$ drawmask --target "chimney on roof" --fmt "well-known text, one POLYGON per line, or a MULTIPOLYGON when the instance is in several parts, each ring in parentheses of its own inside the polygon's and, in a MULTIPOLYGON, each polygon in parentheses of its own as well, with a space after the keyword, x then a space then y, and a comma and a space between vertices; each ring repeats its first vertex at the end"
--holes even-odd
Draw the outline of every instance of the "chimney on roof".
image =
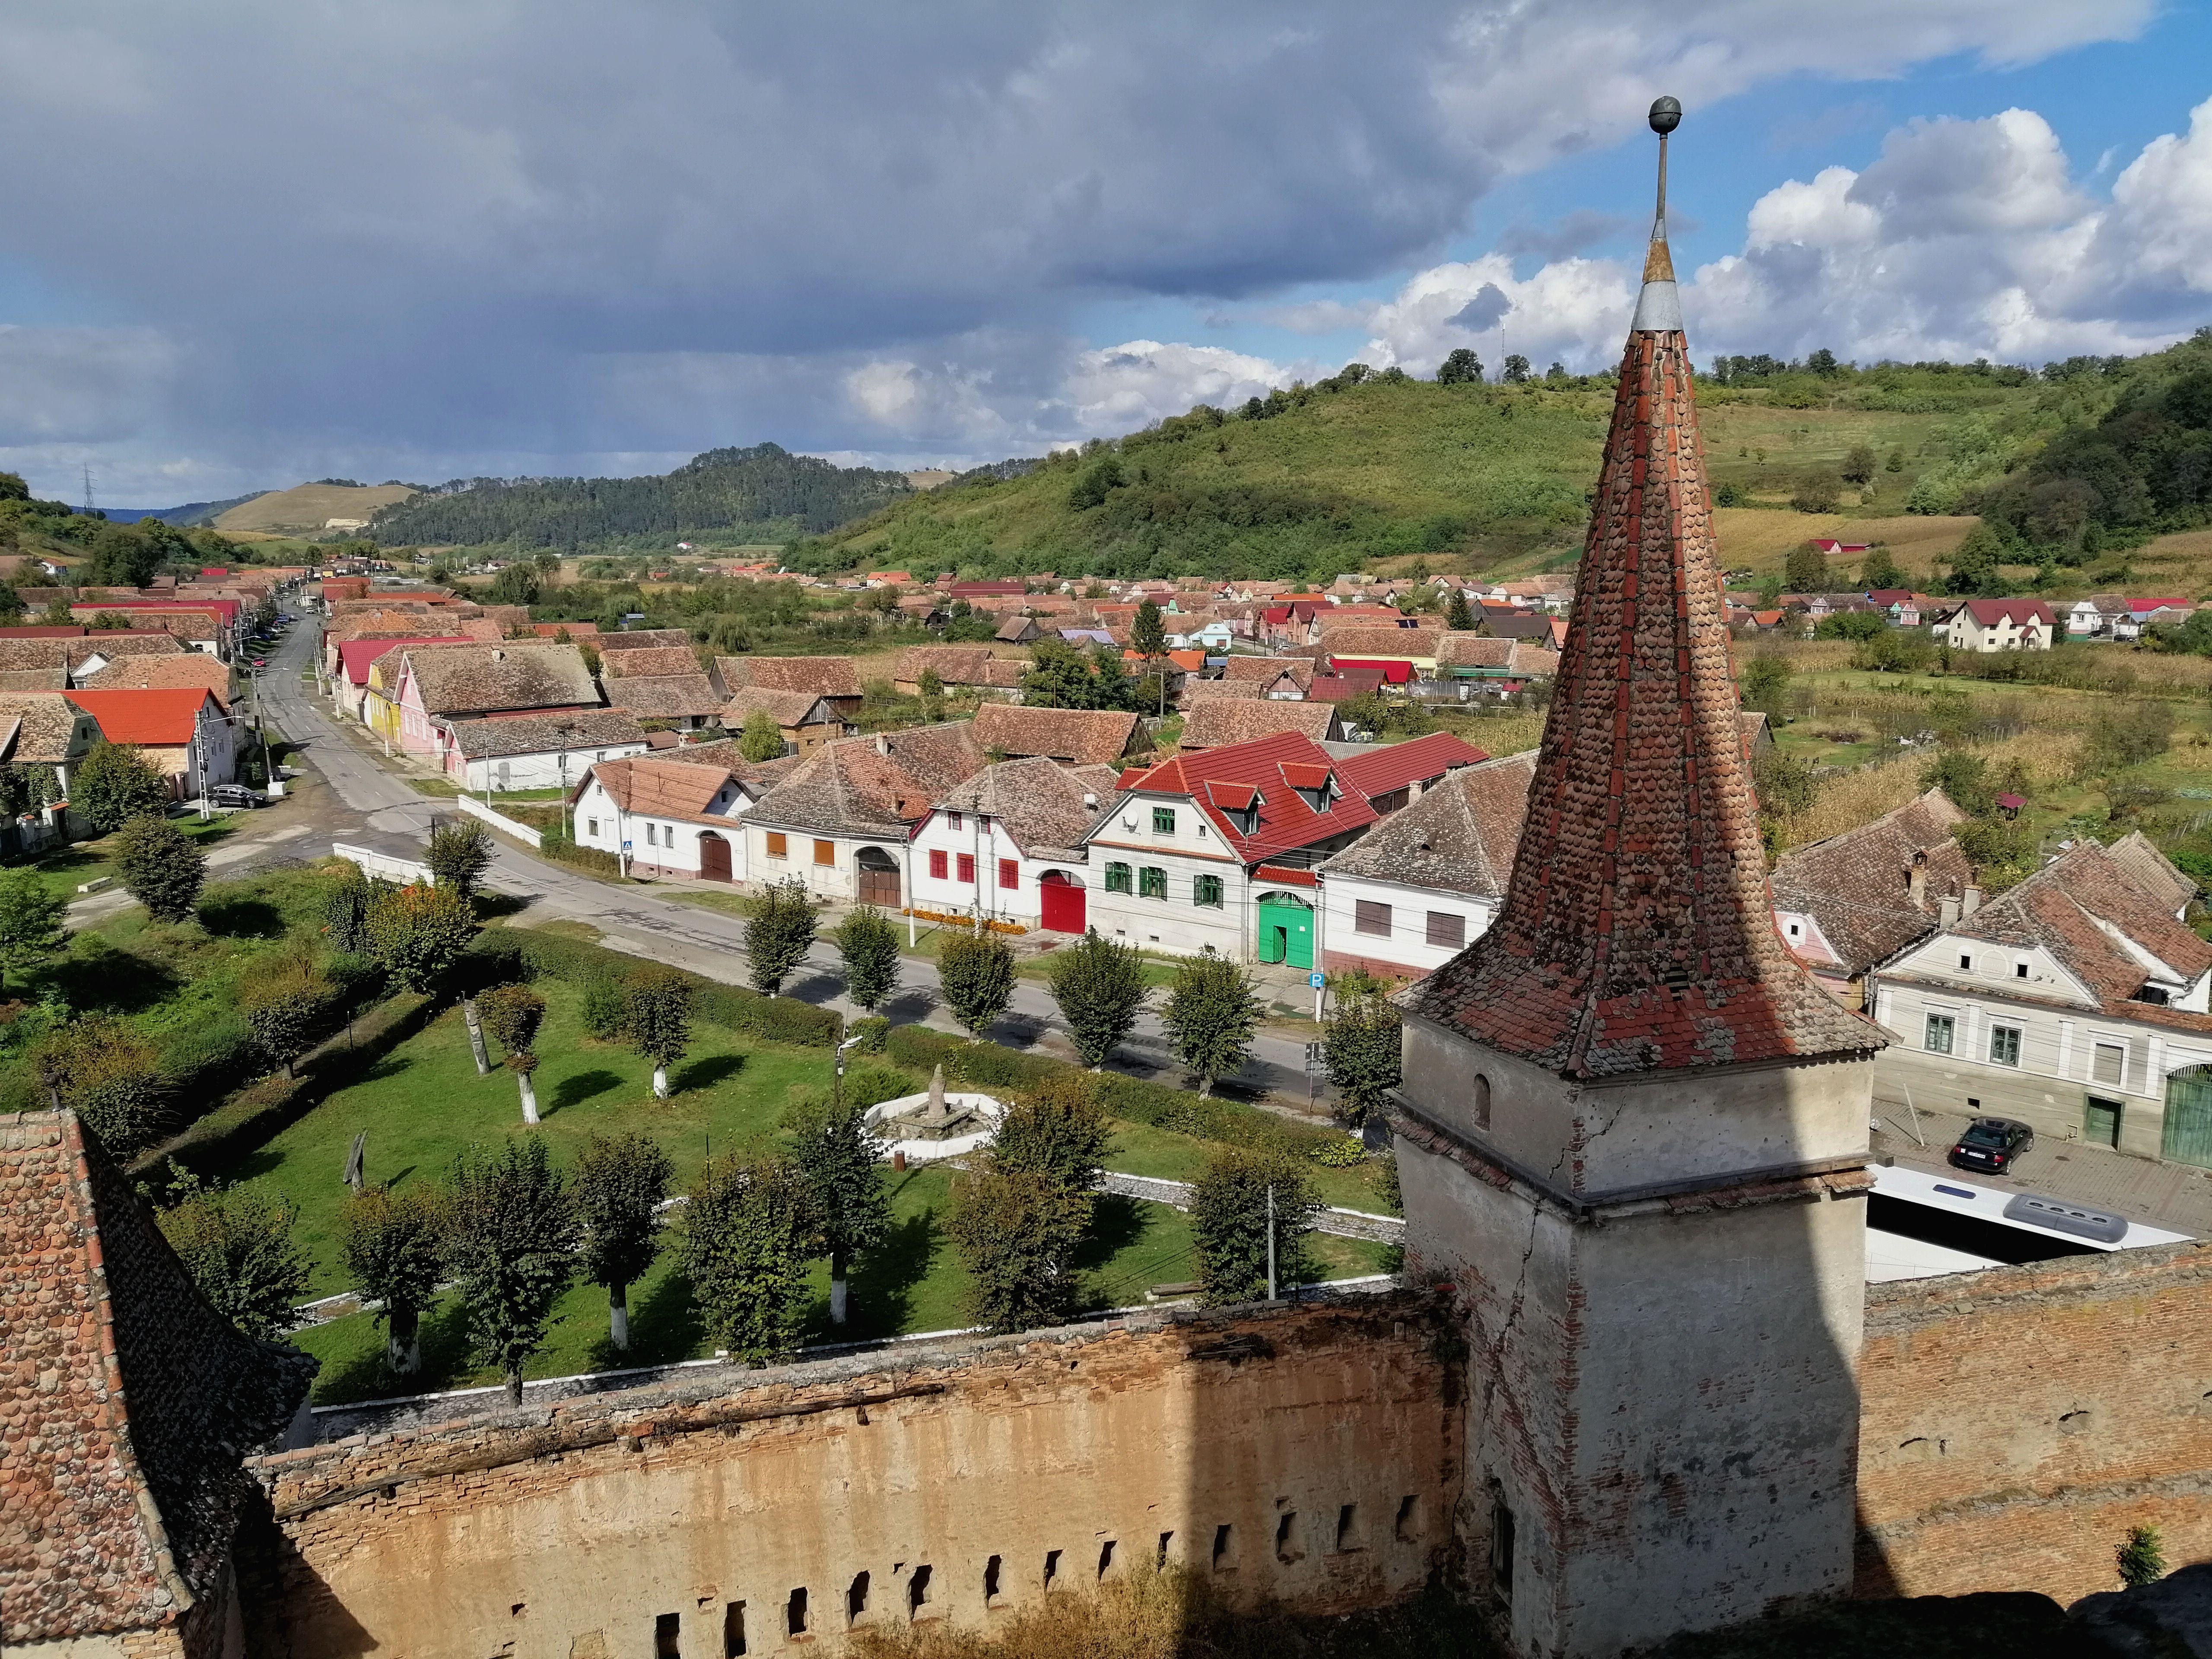
POLYGON ((1976 914, 1981 907, 1983 897, 1983 890, 1978 885, 1970 884, 1965 887, 1962 915, 1970 917, 1976 914))
POLYGON ((1927 854, 1924 849, 1915 851, 1908 877, 1908 900, 1915 908, 1924 908, 1927 867, 1927 854))
POLYGON ((1086 792, 1083 797, 1084 806, 1088 811, 1096 811, 1099 805, 1098 798, 1095 793, 1086 792))
POLYGON ((890 751, 887 734, 880 732, 875 735, 874 743, 875 750, 880 756, 889 757, 890 751))
POLYGON ((1948 929, 1959 921, 1960 915, 1960 900, 1954 896, 1944 896, 1938 900, 1938 920, 1940 927, 1948 929))

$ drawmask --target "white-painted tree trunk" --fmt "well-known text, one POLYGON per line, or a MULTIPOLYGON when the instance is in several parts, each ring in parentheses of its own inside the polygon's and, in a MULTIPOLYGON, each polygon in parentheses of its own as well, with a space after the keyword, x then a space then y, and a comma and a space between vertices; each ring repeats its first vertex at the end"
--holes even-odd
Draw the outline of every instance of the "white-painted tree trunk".
POLYGON ((535 1126, 540 1122, 531 1074, 525 1073, 517 1073, 523 1117, 526 1124, 535 1126))
POLYGON ((841 1327, 847 1323, 848 1304, 848 1280, 843 1271, 838 1270, 833 1272, 830 1287, 830 1314, 833 1324, 841 1327))
POLYGON ((490 1068, 486 1045, 473 997, 463 999, 464 1018, 477 1073, 481 1076, 487 1075, 490 1068))
POLYGON ((610 1286, 610 1340, 617 1351, 627 1352, 629 1346, 629 1322, 625 1285, 610 1286))
POLYGON ((666 1069, 664 1066, 656 1064, 653 1070, 653 1087, 655 1098, 665 1099, 669 1097, 669 1091, 666 1069))
POLYGON ((411 1311, 394 1312, 387 1320, 387 1364, 394 1376, 411 1376, 419 1370, 421 1360, 419 1326, 419 1315, 411 1311))

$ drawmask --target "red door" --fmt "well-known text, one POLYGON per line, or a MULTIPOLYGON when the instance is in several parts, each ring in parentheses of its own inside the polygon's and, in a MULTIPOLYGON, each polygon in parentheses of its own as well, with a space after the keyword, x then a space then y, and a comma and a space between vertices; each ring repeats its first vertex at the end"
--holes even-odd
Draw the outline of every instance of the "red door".
POLYGON ((1047 872, 1040 882, 1042 915, 1041 924, 1044 930, 1080 934, 1086 930, 1086 890, 1060 871, 1047 872))

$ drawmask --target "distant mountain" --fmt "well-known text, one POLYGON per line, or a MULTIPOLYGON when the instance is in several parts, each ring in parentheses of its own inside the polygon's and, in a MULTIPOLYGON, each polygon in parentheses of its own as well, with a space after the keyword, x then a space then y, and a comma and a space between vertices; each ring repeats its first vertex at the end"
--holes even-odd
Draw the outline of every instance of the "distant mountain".
POLYGON ((377 513, 368 534, 384 545, 513 545, 571 549, 611 546, 662 547, 701 532, 735 530, 758 544, 827 532, 914 492, 904 473, 843 466, 764 443, 751 447, 710 449, 669 474, 626 478, 469 479, 451 481, 377 513))
POLYGON ((181 529, 210 525, 221 514, 252 501, 270 492, 258 491, 224 500, 187 503, 178 507, 158 508, 101 507, 98 509, 112 522, 131 524, 149 516, 181 529))
POLYGON ((368 486, 343 482, 323 481, 262 494, 223 512, 213 520, 214 527, 222 532, 257 532, 283 535, 338 534, 366 524, 378 510, 403 502, 416 493, 412 486, 398 483, 368 486))

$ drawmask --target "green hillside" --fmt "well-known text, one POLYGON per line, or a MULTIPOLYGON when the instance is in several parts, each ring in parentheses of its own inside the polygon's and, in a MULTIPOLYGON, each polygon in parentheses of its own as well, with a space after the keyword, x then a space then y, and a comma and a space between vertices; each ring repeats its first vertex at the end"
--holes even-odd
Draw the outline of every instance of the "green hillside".
MULTIPOLYGON (((1607 377, 1454 386, 1352 372, 1227 412, 1201 409, 1121 439, 1027 465, 985 470, 890 507, 793 550, 797 567, 822 572, 867 566, 999 576, 1042 569, 1120 578, 1204 573, 1268 578, 1322 577, 1425 558, 1435 568, 1506 573, 1567 565, 1577 556, 1613 394, 1607 377)), ((2171 371, 2161 357, 2056 366, 2045 374, 1985 364, 1806 368, 1761 360, 1731 360, 1698 388, 1710 471, 1722 501, 1747 511, 1741 563, 1768 568, 1789 544, 1857 520, 1956 514, 2059 432, 2093 426, 2131 386, 2171 371)), ((1948 528, 1929 544, 1940 553, 1964 533, 1948 528)))
POLYGON ((831 529, 911 491, 903 473, 848 467, 764 445, 708 451, 669 474, 627 478, 473 479, 453 481, 378 511, 368 534, 383 544, 546 547, 575 550, 666 550, 680 538, 777 543, 831 529))

